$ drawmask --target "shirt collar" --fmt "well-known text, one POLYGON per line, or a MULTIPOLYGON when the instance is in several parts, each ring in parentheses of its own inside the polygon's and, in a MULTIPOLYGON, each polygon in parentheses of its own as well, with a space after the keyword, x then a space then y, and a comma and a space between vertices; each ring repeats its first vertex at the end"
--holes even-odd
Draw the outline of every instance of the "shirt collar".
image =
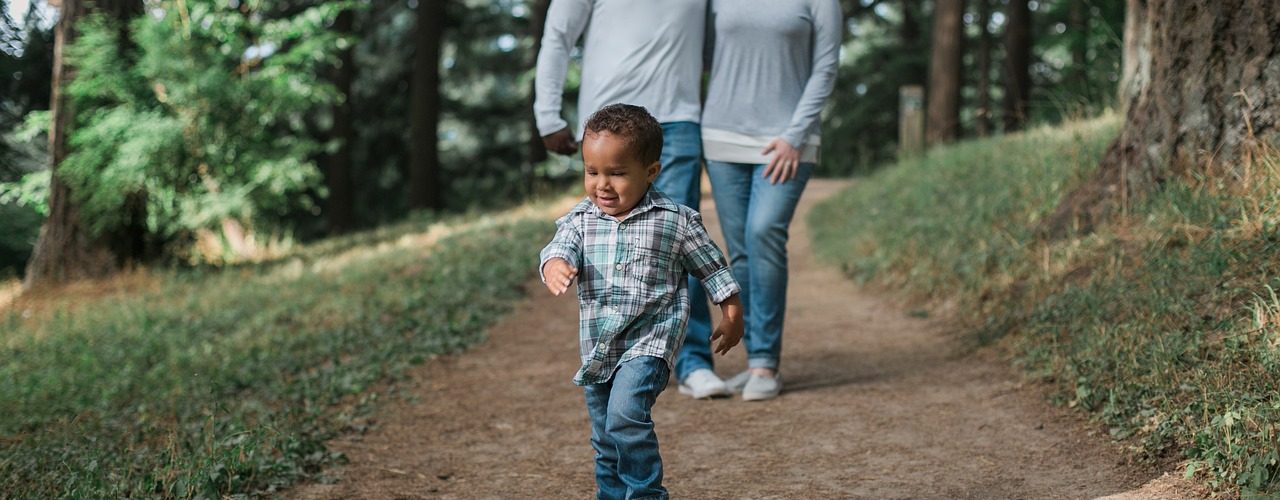
MULTIPOLYGON (((678 212, 678 205, 670 198, 660 192, 651 185, 650 185, 641 201, 635 206, 627 217, 629 219, 655 208, 668 210, 674 212, 678 212)), ((587 197, 571 210, 572 213, 588 213, 602 217, 607 215, 587 197)))

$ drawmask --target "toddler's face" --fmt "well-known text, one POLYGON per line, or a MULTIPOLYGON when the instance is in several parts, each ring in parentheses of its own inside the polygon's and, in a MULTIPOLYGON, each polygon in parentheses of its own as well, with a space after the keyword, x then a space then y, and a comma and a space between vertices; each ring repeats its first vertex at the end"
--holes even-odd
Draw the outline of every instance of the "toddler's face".
POLYGON ((588 131, 581 145, 584 164, 584 188, 591 201, 607 214, 620 218, 626 216, 642 199, 650 183, 654 181, 660 169, 660 162, 654 162, 647 166, 629 150, 625 139, 606 131, 594 132, 588 131))

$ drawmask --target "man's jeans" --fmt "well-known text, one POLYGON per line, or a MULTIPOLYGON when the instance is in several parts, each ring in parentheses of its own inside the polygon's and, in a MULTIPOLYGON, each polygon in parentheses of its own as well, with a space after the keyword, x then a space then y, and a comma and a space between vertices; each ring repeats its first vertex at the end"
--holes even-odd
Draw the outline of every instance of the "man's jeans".
POLYGON ((804 188, 815 167, 814 163, 801 163, 794 178, 784 183, 772 184, 763 175, 766 165, 708 161, 707 166, 720 223, 726 242, 733 274, 741 286, 740 298, 745 308, 745 340, 750 368, 778 369, 780 359, 788 277, 786 244, 789 236, 789 226, 804 188))
POLYGON ((598 499, 616 499, 667 498, 667 490, 662 487, 663 471, 651 411, 654 401, 668 384, 669 370, 664 359, 651 356, 641 356, 620 364, 609 382, 584 386, 585 399, 592 426, 591 442, 595 452, 595 473, 598 499))
MULTIPOLYGON (((654 186, 678 203, 699 211, 701 190, 702 152, 700 125, 692 122, 673 122, 662 124, 664 139, 660 161, 662 168, 654 186)), ((676 366, 677 380, 682 380, 695 369, 712 367, 710 340, 711 328, 710 313, 705 289, 697 279, 690 276, 688 288, 691 309, 684 344, 678 354, 676 366)))

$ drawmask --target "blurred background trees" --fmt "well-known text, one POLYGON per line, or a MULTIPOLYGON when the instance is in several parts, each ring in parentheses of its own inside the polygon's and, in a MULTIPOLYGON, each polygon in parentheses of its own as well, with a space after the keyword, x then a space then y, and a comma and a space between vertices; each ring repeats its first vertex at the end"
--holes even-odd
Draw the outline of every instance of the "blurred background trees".
MULTIPOLYGON (((106 14, 113 1, 62 0, 64 6, 89 5, 84 15, 62 18, 76 36, 63 52, 74 73, 65 93, 70 105, 50 114, 57 10, 45 0, 0 0, 0 233, 0 276, 22 276, 28 265, 41 223, 48 231, 67 224, 50 202, 50 123, 65 113, 67 154, 57 157, 59 176, 70 196, 53 200, 75 206, 85 237, 109 253, 107 270, 144 261, 222 262, 263 257, 271 245, 375 226, 424 210, 433 212, 499 208, 573 182, 572 159, 545 154, 532 126, 530 99, 534 61, 548 0, 137 0, 128 16, 106 14)), ((868 171, 897 155, 898 90, 905 85, 945 84, 943 112, 926 127, 948 141, 1097 113, 1115 104, 1121 71, 1125 0, 843 0, 847 30, 837 86, 826 113, 822 175, 845 175, 868 171), (939 46, 947 47, 946 64, 930 66, 939 46), (935 12, 951 12, 938 24, 935 12)), ((78 258, 68 257, 32 278, 69 276, 78 258)), ((66 252, 68 238, 49 234, 38 256, 66 252)), ((576 91, 576 69, 572 69, 567 86, 576 91)))

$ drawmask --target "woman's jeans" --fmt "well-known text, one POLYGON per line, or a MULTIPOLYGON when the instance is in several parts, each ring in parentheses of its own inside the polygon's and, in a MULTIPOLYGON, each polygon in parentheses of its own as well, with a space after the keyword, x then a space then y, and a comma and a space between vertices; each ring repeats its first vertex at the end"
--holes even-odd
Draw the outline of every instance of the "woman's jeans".
POLYGON ((668 492, 662 487, 663 471, 651 410, 656 398, 668 384, 669 371, 666 361, 661 358, 650 356, 641 356, 620 364, 609 382, 584 386, 585 399, 592 426, 591 442, 595 452, 595 473, 598 499, 616 499, 667 498, 668 492))
POLYGON ((788 277, 786 244, 789 236, 789 226, 801 195, 815 167, 814 163, 800 163, 794 178, 772 185, 764 175, 765 164, 746 164, 708 161, 707 165, 717 212, 728 249, 732 272, 742 289, 740 298, 745 308, 745 340, 750 368, 779 369, 788 277))
MULTIPOLYGON (((692 122, 661 123, 664 139, 660 160, 661 170, 654 184, 657 189, 678 203, 699 211, 701 192, 702 150, 700 124, 692 122)), ((705 289, 697 279, 689 276, 688 293, 691 307, 685 342, 678 356, 676 367, 677 380, 682 380, 696 369, 712 367, 711 349, 709 339, 711 332, 710 313, 705 289)))

